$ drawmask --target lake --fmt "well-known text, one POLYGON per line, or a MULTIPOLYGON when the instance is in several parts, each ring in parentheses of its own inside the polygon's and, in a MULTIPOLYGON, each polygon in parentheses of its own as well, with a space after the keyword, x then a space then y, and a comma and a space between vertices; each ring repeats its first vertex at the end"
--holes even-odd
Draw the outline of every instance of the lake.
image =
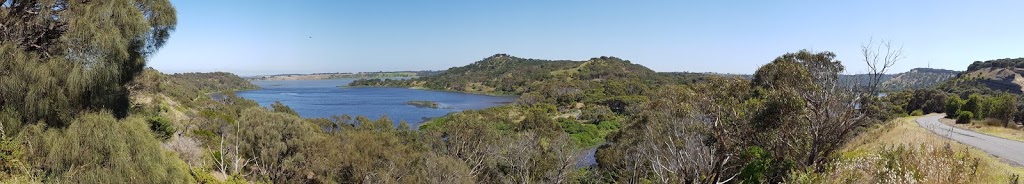
POLYGON ((375 119, 386 114, 396 125, 402 120, 408 122, 412 127, 416 127, 426 119, 443 116, 450 113, 474 109, 482 109, 514 102, 515 97, 509 96, 494 96, 452 92, 421 90, 401 88, 367 87, 344 87, 356 79, 333 79, 329 80, 298 80, 276 81, 251 81, 263 89, 237 92, 238 96, 258 102, 261 106, 268 107, 275 101, 279 101, 297 112, 304 118, 327 118, 333 115, 347 114, 353 117, 360 115, 375 119), (439 108, 422 108, 406 104, 410 101, 432 101, 438 103, 439 108))

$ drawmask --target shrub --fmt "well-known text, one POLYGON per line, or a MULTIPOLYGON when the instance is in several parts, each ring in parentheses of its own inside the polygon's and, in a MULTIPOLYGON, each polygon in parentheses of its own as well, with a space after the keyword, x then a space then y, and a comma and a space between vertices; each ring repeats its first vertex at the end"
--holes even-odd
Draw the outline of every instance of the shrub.
POLYGON ((974 116, 972 112, 966 111, 960 111, 956 114, 958 114, 956 122, 958 124, 966 124, 971 122, 971 120, 973 117, 974 116))
POLYGON ((123 120, 117 120, 111 113, 88 113, 78 118, 66 128, 61 129, 50 128, 43 132, 41 128, 35 128, 25 135, 35 146, 33 152, 35 163, 41 164, 40 168, 46 181, 58 183, 72 182, 81 183, 190 183, 188 173, 184 163, 170 152, 166 152, 161 148, 158 140, 153 137, 142 118, 129 117, 123 120))
POLYGON ((622 126, 621 122, 617 121, 603 121, 598 124, 598 128, 602 130, 617 130, 622 127, 622 126))
POLYGON ((742 154, 741 157, 750 161, 745 165, 741 171, 738 176, 742 179, 743 183, 763 183, 766 173, 770 172, 769 170, 771 166, 772 158, 768 152, 761 148, 755 146, 747 149, 747 151, 742 154))
POLYGON ((172 124, 171 124, 170 120, 162 116, 153 116, 146 120, 149 124, 150 128, 154 133, 159 140, 166 140, 172 136, 176 131, 172 124))
POLYGON ((925 113, 922 112, 924 111, 920 109, 916 110, 913 110, 915 111, 911 112, 910 116, 921 116, 925 113))
POLYGON ((967 102, 963 100, 957 95, 951 95, 948 99, 947 97, 947 102, 945 108, 946 117, 949 118, 956 118, 958 113, 963 105, 967 102))

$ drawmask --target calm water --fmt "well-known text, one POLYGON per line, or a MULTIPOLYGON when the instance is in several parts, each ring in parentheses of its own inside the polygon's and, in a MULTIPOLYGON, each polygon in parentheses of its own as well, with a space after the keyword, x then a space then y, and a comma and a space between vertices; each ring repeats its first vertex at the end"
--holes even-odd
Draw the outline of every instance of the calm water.
POLYGON ((449 113, 472 109, 482 109, 512 102, 516 97, 491 96, 451 92, 419 90, 400 88, 364 88, 360 87, 352 88, 337 86, 345 86, 355 79, 336 79, 332 80, 303 80, 281 81, 252 81, 263 89, 236 93, 241 97, 253 100, 263 106, 267 107, 275 101, 279 101, 295 110, 304 118, 325 118, 334 115, 348 114, 353 117, 361 114, 375 120, 382 115, 386 115, 397 124, 400 120, 404 120, 414 127, 426 119, 443 116, 449 113), (433 101, 439 103, 440 108, 435 109, 414 107, 405 103, 415 100, 433 101))

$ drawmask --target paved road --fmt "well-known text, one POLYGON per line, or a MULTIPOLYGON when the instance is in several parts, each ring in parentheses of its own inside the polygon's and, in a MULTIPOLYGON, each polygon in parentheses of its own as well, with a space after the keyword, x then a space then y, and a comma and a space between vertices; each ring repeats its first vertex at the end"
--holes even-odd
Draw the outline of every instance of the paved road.
POLYGON ((1001 138, 987 135, 954 127, 944 124, 938 121, 945 115, 937 114, 939 115, 929 115, 916 119, 918 125, 939 135, 977 148, 1011 163, 1018 166, 1024 166, 1024 142, 1020 142, 1001 138))

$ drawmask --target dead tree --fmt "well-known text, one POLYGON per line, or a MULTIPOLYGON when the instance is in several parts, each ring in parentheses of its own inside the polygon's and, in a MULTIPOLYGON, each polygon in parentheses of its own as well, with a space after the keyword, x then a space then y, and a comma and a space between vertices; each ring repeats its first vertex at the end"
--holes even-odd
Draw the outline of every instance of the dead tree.
POLYGON ((867 91, 869 95, 876 95, 880 92, 879 88, 881 87, 882 79, 888 70, 899 61, 905 58, 902 44, 895 46, 891 40, 881 40, 877 42, 872 38, 866 43, 862 43, 861 49, 863 60, 869 68, 869 76, 870 78, 867 91))

